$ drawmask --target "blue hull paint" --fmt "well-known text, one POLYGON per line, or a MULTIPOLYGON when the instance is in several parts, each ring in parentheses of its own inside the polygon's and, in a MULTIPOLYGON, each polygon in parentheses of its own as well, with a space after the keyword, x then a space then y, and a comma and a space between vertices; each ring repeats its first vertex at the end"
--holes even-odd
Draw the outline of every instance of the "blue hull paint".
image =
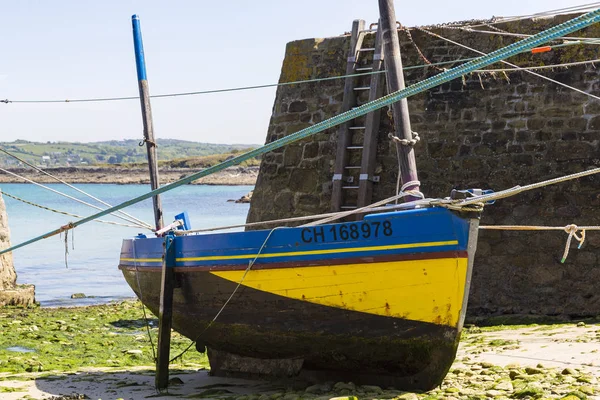
MULTIPOLYGON (((278 228, 271 234, 271 230, 180 236, 176 238, 176 267, 235 265, 246 265, 257 256, 261 247, 268 240, 257 260, 256 265, 290 262, 305 262, 353 258, 375 257, 390 255, 413 255, 441 252, 466 252, 469 233, 469 222, 452 212, 442 208, 428 208, 367 215, 363 221, 321 225, 313 227, 278 228), (202 258, 198 260, 185 260, 192 258, 202 258)), ((163 238, 149 238, 124 240, 121 255, 121 266, 155 267, 161 264, 163 238)))

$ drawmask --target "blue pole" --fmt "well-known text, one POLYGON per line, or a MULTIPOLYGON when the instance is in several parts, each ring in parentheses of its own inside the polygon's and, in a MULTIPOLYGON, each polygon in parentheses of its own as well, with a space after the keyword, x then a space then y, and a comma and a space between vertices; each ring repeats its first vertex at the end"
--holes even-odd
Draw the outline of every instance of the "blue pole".
MULTIPOLYGON (((147 149, 148 164, 150 176, 151 189, 155 190, 159 188, 159 181, 158 164, 155 139, 153 129, 153 123, 150 102, 149 88, 147 78, 143 45, 140 24, 140 18, 136 15, 132 15, 132 21, 133 37, 139 90, 144 131, 144 139, 147 149)), ((153 196, 153 204, 156 230, 161 229, 163 225, 162 206, 160 196, 157 194, 153 196)))
POLYGON ((145 59, 140 24, 140 18, 136 15, 132 15, 132 26, 133 32, 134 48, 136 60, 136 66, 138 81, 147 80, 146 72, 145 59))
POLYGON ((515 43, 412 85, 407 88, 387 95, 377 100, 365 104, 357 108, 338 115, 258 148, 174 182, 97 213, 11 247, 0 251, 0 255, 5 253, 73 228, 147 199, 153 196, 192 182, 202 177, 209 175, 257 156, 310 136, 393 103, 399 100, 419 93, 478 69, 495 63, 499 61, 547 42, 576 31, 600 21, 600 8, 515 43))

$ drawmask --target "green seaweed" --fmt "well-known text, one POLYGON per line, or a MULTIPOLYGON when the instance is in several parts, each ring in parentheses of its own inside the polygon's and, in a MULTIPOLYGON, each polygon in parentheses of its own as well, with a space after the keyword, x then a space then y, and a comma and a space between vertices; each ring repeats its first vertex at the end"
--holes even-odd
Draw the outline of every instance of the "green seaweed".
MULTIPOLYGON (((135 300, 104 305, 70 308, 3 308, 0 312, 0 330, 9 334, 0 335, 0 372, 11 372, 70 371, 85 368, 114 367, 123 368, 154 365, 154 357, 151 343, 145 328, 146 324, 140 303, 135 300), (7 349, 17 346, 34 350, 33 352, 15 352, 7 349)), ((193 350, 186 353, 173 367, 208 368, 207 356, 193 350)), ((172 332, 171 351, 174 356, 186 348, 191 341, 178 333, 172 332)), ((157 334, 156 320, 152 319, 150 333, 155 346, 157 334)))

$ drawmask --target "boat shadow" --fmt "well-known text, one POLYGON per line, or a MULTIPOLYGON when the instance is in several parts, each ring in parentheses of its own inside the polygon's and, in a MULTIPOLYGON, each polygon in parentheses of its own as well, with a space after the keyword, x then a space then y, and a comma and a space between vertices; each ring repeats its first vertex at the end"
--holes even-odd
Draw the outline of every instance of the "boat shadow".
MULTIPOLYGON (((155 372, 151 367, 133 369, 128 371, 102 370, 98 369, 79 372, 40 376, 34 380, 29 388, 29 396, 36 398, 41 395, 49 395, 55 400, 98 399, 113 399, 122 398, 139 399, 150 398, 154 399, 236 397, 254 394, 274 393, 284 391, 285 388, 268 382, 209 376, 209 370, 177 370, 171 371, 169 389, 163 392, 158 392, 154 386, 155 372)), ((19 396, 14 398, 22 398, 23 394, 18 392, 19 396)))

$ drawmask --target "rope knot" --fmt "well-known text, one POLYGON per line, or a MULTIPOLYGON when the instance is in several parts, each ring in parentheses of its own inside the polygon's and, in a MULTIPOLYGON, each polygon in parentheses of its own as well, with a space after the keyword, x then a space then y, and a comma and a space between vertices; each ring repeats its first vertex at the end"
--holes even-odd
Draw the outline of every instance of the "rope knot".
POLYGON ((569 253, 571 241, 574 238, 579 242, 578 247, 579 250, 581 248, 585 240, 585 229, 580 228, 574 224, 566 225, 564 229, 568 236, 565 249, 560 263, 564 263, 569 253), (581 231, 581 235, 578 235, 578 231, 581 231))

